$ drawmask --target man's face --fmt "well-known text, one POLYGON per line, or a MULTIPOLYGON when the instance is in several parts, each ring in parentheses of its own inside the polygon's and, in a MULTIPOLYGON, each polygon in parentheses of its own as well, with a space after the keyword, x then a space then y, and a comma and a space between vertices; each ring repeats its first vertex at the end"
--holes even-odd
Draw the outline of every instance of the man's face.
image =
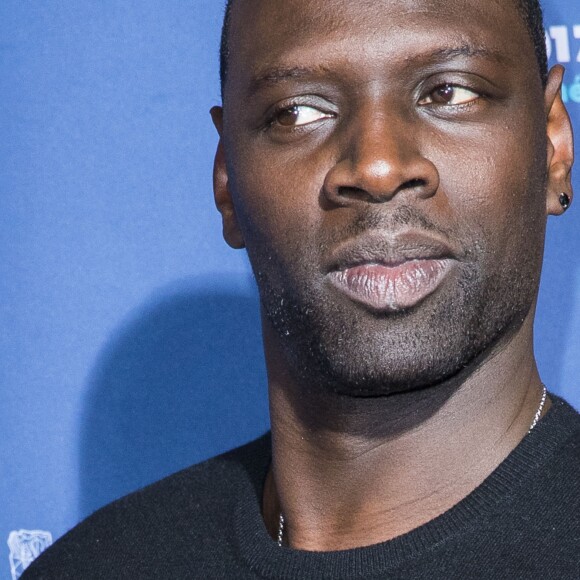
POLYGON ((540 268, 545 224, 546 143, 543 93, 531 41, 513 1, 493 0, 239 0, 234 9, 222 134, 227 171, 227 195, 232 197, 234 213, 225 219, 230 238, 244 239, 258 284, 266 323, 274 328, 291 371, 301 380, 348 395, 378 395, 432 385, 461 371, 519 328, 534 304, 540 268))

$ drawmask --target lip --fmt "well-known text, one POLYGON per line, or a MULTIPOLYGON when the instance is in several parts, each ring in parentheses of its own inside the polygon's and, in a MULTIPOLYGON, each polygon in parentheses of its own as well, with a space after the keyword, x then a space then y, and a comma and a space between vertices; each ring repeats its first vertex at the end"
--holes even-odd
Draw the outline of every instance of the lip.
POLYGON ((326 277, 332 286, 352 300, 373 310, 381 312, 395 312, 411 308, 419 303, 436 291, 457 261, 457 252, 444 240, 432 235, 414 231, 395 234, 372 233, 340 245, 333 253, 327 269, 326 277))
POLYGON ((330 272, 328 278, 332 285, 355 301, 376 310, 384 312, 396 312, 413 307, 435 291, 441 283, 452 266, 454 260, 446 259, 436 260, 409 260, 395 266, 387 266, 380 264, 369 263, 342 270, 330 272))

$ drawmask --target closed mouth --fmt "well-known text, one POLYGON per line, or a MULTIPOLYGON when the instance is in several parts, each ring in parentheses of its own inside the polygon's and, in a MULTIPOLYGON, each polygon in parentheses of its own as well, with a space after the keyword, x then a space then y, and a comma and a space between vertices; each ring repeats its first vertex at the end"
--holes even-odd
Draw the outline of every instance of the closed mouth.
POLYGON ((375 263, 368 263, 330 272, 327 276, 332 285, 351 299, 374 310, 386 312, 395 312, 411 308, 423 300, 437 289, 453 265, 455 261, 451 259, 413 259, 394 265, 387 265, 375 263))
POLYGON ((396 312, 411 308, 435 292, 447 275, 457 263, 454 250, 445 241, 421 232, 406 232, 401 234, 388 236, 374 233, 340 246, 334 253, 327 269, 326 277, 332 286, 352 300, 373 310, 384 312, 396 312))

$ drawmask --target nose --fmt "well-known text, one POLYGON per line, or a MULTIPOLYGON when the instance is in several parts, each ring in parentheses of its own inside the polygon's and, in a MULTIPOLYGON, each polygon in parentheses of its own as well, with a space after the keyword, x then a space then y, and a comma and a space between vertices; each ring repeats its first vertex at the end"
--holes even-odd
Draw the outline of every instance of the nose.
POLYGON ((327 173, 324 183, 324 195, 334 204, 342 206, 362 201, 369 203, 384 203, 403 193, 420 198, 427 198, 433 196, 439 187, 439 174, 434 164, 421 153, 421 140, 418 130, 413 127, 413 122, 394 115, 375 115, 368 111, 361 111, 350 127, 345 128, 338 160, 327 173))

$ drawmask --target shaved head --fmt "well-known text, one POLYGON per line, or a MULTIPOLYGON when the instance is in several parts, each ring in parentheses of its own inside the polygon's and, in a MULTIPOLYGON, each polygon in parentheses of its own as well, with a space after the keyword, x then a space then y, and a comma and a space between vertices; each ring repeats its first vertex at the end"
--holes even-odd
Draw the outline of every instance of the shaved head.
MULTIPOLYGON (((539 0, 515 0, 517 3, 517 7, 527 28, 534 46, 539 73, 542 79, 542 83, 545 85, 547 79, 548 69, 548 61, 547 57, 542 9, 539 0)), ((231 46, 229 40, 232 21, 233 7, 244 0, 227 0, 225 11, 221 37, 220 56, 220 77, 222 100, 224 97, 225 87, 227 80, 231 46)))

